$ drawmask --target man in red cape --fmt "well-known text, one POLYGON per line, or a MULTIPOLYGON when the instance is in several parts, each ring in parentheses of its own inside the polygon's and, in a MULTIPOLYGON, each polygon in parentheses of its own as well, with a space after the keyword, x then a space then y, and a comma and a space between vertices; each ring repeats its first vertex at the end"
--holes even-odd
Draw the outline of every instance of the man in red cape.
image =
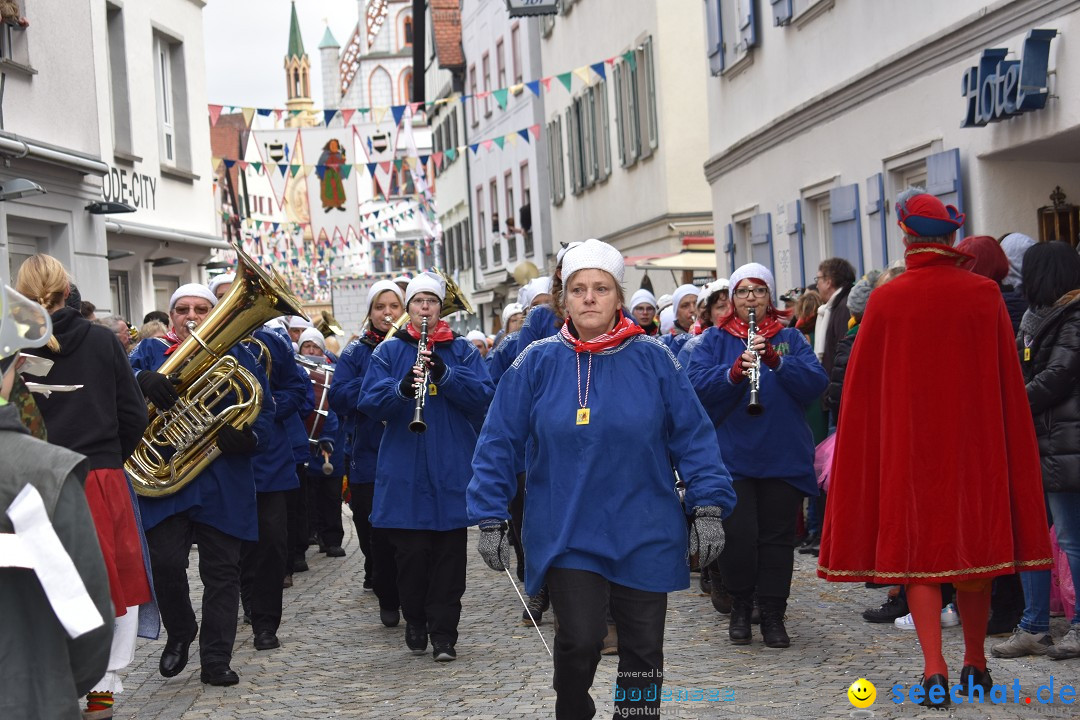
POLYGON ((904 584, 924 657, 924 706, 948 706, 948 670, 941 649, 941 583, 954 583, 963 624, 965 654, 960 683, 992 687, 984 650, 992 577, 1051 566, 1038 447, 1009 318, 998 285, 961 267, 970 257, 951 247, 965 215, 918 188, 902 193, 896 209, 904 237, 907 272, 872 293, 847 369, 818 568, 819 576, 830 581, 904 584))

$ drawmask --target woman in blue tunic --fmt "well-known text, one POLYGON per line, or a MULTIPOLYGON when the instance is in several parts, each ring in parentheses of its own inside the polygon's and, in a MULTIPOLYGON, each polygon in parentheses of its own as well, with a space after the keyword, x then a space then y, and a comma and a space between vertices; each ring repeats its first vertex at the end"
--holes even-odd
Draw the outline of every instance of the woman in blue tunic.
POLYGON ((724 524, 728 543, 718 562, 724 583, 733 600, 728 639, 734 644, 749 644, 754 594, 761 610, 761 630, 767 647, 789 647, 790 641, 783 621, 793 571, 796 516, 804 495, 817 495, 817 484, 813 466, 814 442, 805 417, 807 408, 824 390, 829 380, 801 331, 787 327, 786 315, 774 307, 775 286, 771 272, 761 264, 751 263, 738 268, 729 280, 734 309, 716 326, 706 330, 690 359, 687 375, 715 427, 718 442, 733 477, 739 504, 724 524), (765 411, 757 416, 748 415, 749 384, 746 373, 755 362, 747 347, 749 309, 755 310, 758 327, 753 346, 760 358, 760 399, 765 411))
POLYGON ((454 335, 445 321, 440 320, 446 285, 440 276, 425 272, 409 282, 405 295, 410 321, 397 335, 375 348, 362 383, 358 411, 386 424, 378 455, 371 521, 373 528, 385 528, 395 549, 398 588, 402 613, 406 621, 405 645, 416 655, 425 653, 430 635, 434 660, 442 662, 455 660, 462 598, 465 589, 468 518, 464 494, 470 478, 470 461, 484 416, 494 391, 482 358, 473 343, 454 335), (423 417, 428 429, 420 434, 410 431, 418 388, 426 392, 423 417), (428 320, 428 345, 418 350, 421 322, 428 320), (417 365, 418 353, 429 374, 427 388, 419 386, 423 372, 417 365))
POLYGON ((480 551, 490 568, 502 571, 511 564, 506 532, 507 504, 516 491, 515 459, 526 452, 528 508, 524 528, 527 591, 535 594, 546 581, 559 620, 554 649, 554 682, 557 718, 590 718, 596 709, 589 693, 607 629, 606 616, 609 604, 617 627, 620 657, 615 706, 628 714, 648 716, 658 713, 663 670, 663 639, 667 593, 689 587, 686 517, 675 488, 674 465, 687 484, 686 509, 695 517, 689 549, 711 561, 723 546, 721 518, 732 510, 735 496, 703 410, 668 350, 622 314, 623 257, 614 247, 590 239, 567 252, 563 261, 565 307, 568 317, 558 334, 528 346, 503 376, 477 446, 468 496, 470 518, 481 525, 480 551))

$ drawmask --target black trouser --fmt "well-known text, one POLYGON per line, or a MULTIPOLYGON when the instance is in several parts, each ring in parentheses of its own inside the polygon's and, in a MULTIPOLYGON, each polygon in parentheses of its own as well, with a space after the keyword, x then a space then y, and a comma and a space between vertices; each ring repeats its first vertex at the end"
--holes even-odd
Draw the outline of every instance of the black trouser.
POLYGON ((735 479, 733 484, 737 497, 735 508, 723 522, 725 534, 725 547, 719 559, 720 568, 725 586, 732 596, 747 600, 756 593, 757 597, 784 601, 788 598, 793 573, 796 515, 803 496, 795 487, 781 479, 735 479))
POLYGON ((664 665, 663 646, 667 599, 667 593, 638 590, 614 583, 593 572, 552 567, 547 571, 546 582, 559 623, 555 638, 553 686, 557 694, 555 712, 556 720, 587 720, 595 715, 595 706, 590 691, 606 633, 609 608, 617 630, 619 657, 617 681, 612 691, 615 702, 615 717, 658 717, 664 665))
POLYGON ((191 602, 187 572, 189 556, 193 541, 198 543, 200 577, 204 587, 202 601, 202 624, 199 632, 201 664, 205 667, 216 662, 230 663, 236 632, 239 600, 241 540, 208 525, 192 521, 185 512, 168 518, 146 532, 154 582, 161 619, 170 640, 194 640, 198 628, 191 602))
POLYGON ((259 540, 255 542, 243 542, 241 556, 241 591, 243 607, 251 619, 252 628, 255 633, 266 631, 276 633, 281 622, 282 610, 283 578, 289 571, 287 545, 287 494, 291 491, 257 492, 259 540))
POLYGON ((342 513, 341 509, 342 475, 327 476, 320 473, 316 474, 308 470, 307 479, 309 489, 308 498, 312 503, 315 519, 315 530, 322 544, 328 547, 341 546, 343 539, 342 513))
POLYGON ((296 471, 300 485, 295 489, 287 491, 287 509, 288 521, 287 544, 289 559, 287 574, 291 574, 291 561, 305 559, 310 533, 307 515, 306 482, 306 464, 296 464, 296 471))
POLYGON ((461 609, 461 601, 466 585, 467 530, 462 528, 448 531, 388 529, 387 534, 394 546, 397 565, 397 581, 402 613, 407 623, 425 626, 433 644, 456 645, 461 609))
POLYGON ((524 549, 522 540, 525 494, 525 473, 517 473, 517 491, 509 506, 511 517, 510 529, 512 534, 517 563, 517 574, 519 581, 525 582, 525 564, 524 549))
MULTIPOLYGON (((350 499, 349 503, 361 550, 365 557, 364 570, 365 580, 373 580, 372 529, 370 518, 373 502, 374 482, 370 483, 364 483, 350 484, 350 499)), ((396 586, 396 573, 394 582, 396 586)))

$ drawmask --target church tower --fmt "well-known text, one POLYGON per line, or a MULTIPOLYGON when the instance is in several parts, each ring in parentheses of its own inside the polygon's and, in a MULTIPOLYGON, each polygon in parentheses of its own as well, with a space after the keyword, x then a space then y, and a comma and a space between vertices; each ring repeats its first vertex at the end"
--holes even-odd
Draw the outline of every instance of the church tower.
POLYGON ((287 88, 286 108, 290 111, 302 111, 298 113, 290 112, 285 120, 286 127, 313 126, 317 124, 310 89, 310 61, 305 51, 301 34, 294 0, 292 4, 288 49, 284 64, 287 88))

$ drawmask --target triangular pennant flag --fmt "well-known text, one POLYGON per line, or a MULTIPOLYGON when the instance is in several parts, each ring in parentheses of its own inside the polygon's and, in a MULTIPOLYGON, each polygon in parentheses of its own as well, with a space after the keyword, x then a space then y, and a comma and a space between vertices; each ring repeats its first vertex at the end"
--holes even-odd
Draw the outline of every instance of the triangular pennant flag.
POLYGON ((254 168, 257 174, 262 174, 262 163, 260 162, 254 161, 250 163, 250 166, 254 168))
POLYGON ((229 159, 224 159, 223 161, 226 168, 226 169, 230 169, 235 165, 236 161, 237 160, 229 159))
POLYGON ((458 152, 455 148, 448 148, 445 152, 445 156, 449 162, 453 162, 456 159, 458 152))
POLYGON ((432 154, 432 158, 434 162, 436 169, 441 169, 444 153, 440 151, 432 154))
POLYGON ((518 136, 519 134, 527 143, 529 140, 529 133, 528 129, 524 129, 517 131, 518 136))
POLYGON ((515 133, 511 133, 504 136, 503 140, 509 142, 511 146, 516 146, 518 141, 518 135, 515 133))
POLYGON ((505 88, 501 88, 493 91, 492 93, 500 109, 505 109, 509 90, 505 88))
POLYGON ((604 65, 603 61, 590 65, 591 69, 602 79, 606 80, 606 74, 604 65))
POLYGON ((577 68, 573 71, 574 75, 578 76, 583 82, 587 86, 591 84, 591 76, 590 71, 588 66, 584 66, 577 68))
POLYGON ((486 150, 490 151, 493 144, 493 140, 486 140, 482 142, 482 143, 485 149, 486 150))
POLYGON ((366 166, 370 176, 375 177, 377 167, 377 163, 367 163, 366 166))
POLYGON ((550 87, 553 77, 546 77, 539 80, 543 85, 546 92, 550 92, 550 87))
POLYGON ((212 157, 212 167, 216 172, 221 165, 222 159, 218 157, 212 157))
POLYGON ((617 59, 616 57, 609 57, 611 58, 607 58, 605 62, 610 66, 613 67, 617 59))
POLYGON ((242 112, 245 122, 245 126, 250 128, 251 122, 254 115, 254 108, 244 107, 246 108, 242 108, 242 112))
POLYGON ((418 102, 414 102, 409 105, 411 112, 411 114, 415 117, 417 113, 421 108, 425 106, 425 103, 418 102))
POLYGON ((301 166, 299 165, 291 165, 290 168, 291 173, 292 177, 296 177, 296 176, 301 168, 301 166))
POLYGON ((531 81, 524 84, 535 96, 539 97, 540 93, 539 86, 541 81, 531 81))
POLYGON ((260 116, 264 117, 268 117, 273 111, 271 108, 258 108, 256 112, 260 116))
POLYGON ((533 134, 534 138, 539 139, 540 131, 540 124, 533 124, 528 130, 533 134))
POLYGON ((405 112, 407 106, 403 105, 396 105, 391 107, 391 110, 395 126, 400 125, 405 112))
POLYGON ((389 161, 385 161, 378 163, 379 168, 383 170, 384 172, 389 173, 393 164, 389 161))
POLYGON ((222 111, 223 106, 221 105, 210 104, 208 106, 210 118, 210 123, 212 127, 216 126, 219 117, 222 111))
MULTIPOLYGON (((421 166, 426 167, 428 160, 430 156, 426 155, 421 155, 418 159, 421 166)), ((415 167, 415 163, 414 165, 413 167, 415 167)))
POLYGON ((282 176, 284 177, 289 168, 288 165, 284 164, 280 164, 279 163, 278 168, 282 176))
POLYGON ((249 165, 248 161, 238 160, 237 163, 241 171, 245 171, 249 165))
POLYGON ((280 109, 274 109, 273 111, 276 120, 280 121, 282 114, 282 110, 280 109))
POLYGON ((324 121, 324 125, 329 126, 334 117, 337 113, 337 109, 326 109, 323 111, 324 121))
POLYGON ((558 80, 562 83, 568 92, 571 92, 572 72, 566 72, 560 74, 556 76, 558 80))
POLYGON ((634 50, 629 50, 622 54, 622 58, 630 65, 631 69, 636 71, 637 62, 634 50))
POLYGON ((472 151, 474 155, 478 153, 479 144, 475 143, 469 146, 472 151))
POLYGON ((517 95, 523 92, 524 88, 524 83, 518 83, 511 86, 509 89, 512 94, 517 95))
POLYGON ((297 116, 303 112, 302 110, 296 109, 291 109, 288 111, 290 116, 293 117, 297 116))
POLYGON ((400 171, 402 167, 402 159, 398 158, 393 161, 394 167, 397 171, 400 171))
POLYGON ((342 164, 340 168, 343 179, 348 179, 353 166, 352 164, 342 164))
POLYGON ((374 120, 376 124, 380 124, 385 117, 386 113, 389 111, 389 107, 384 106, 378 107, 371 108, 374 120))
POLYGON ((352 117, 355 112, 355 109, 343 109, 340 111, 343 122, 343 125, 348 126, 350 121, 352 117))
POLYGON ((463 106, 467 103, 466 102, 471 96, 463 94, 459 96, 458 97, 463 106))
MULTIPOLYGON (((493 139, 495 143, 500 149, 504 148, 505 141, 505 137, 497 137, 493 139)), ((489 151, 491 146, 488 146, 489 151)))

